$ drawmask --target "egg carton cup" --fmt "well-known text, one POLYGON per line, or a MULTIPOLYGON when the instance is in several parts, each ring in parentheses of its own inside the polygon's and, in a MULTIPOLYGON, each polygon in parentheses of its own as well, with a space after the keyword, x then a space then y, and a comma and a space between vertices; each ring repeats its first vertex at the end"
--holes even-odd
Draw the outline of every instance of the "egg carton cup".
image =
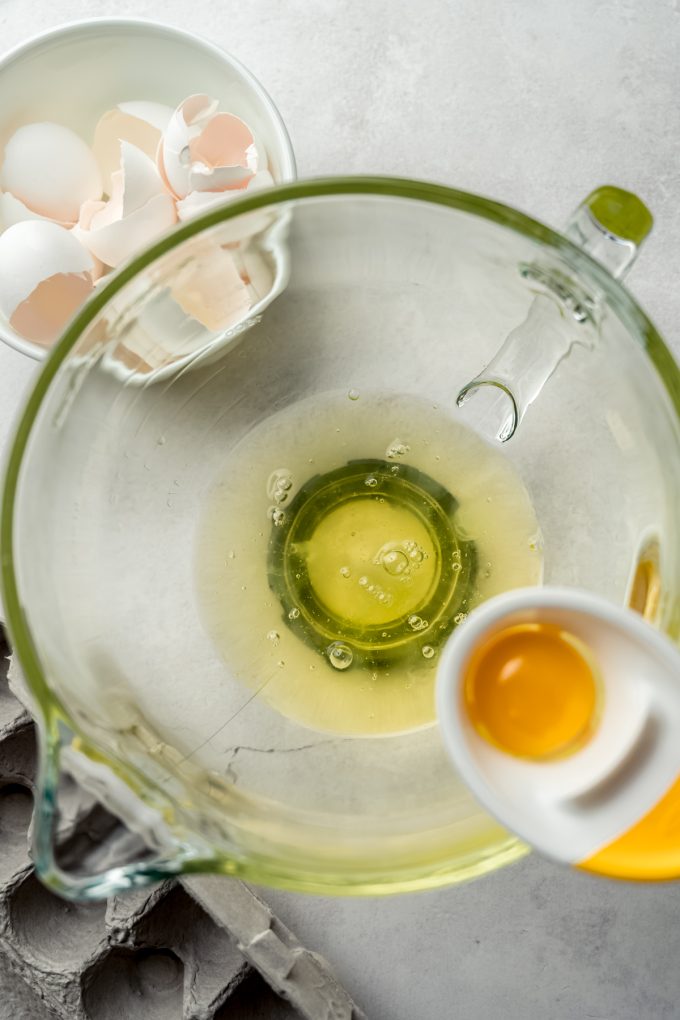
MULTIPOLYGON (((215 877, 190 877, 102 901, 82 904, 67 903, 48 891, 37 878, 30 857, 30 823, 36 762, 36 732, 31 716, 19 699, 28 696, 17 663, 10 659, 0 631, 0 950, 15 973, 37 994, 56 1017, 68 1020, 162 1020, 181 1016, 183 1020, 257 1020, 366 1020, 338 982, 325 960, 305 948, 254 892, 238 880, 215 877)), ((89 794, 69 780, 59 792, 60 816, 56 835, 61 866, 74 867, 86 859, 89 866, 107 867, 134 837, 89 794)))

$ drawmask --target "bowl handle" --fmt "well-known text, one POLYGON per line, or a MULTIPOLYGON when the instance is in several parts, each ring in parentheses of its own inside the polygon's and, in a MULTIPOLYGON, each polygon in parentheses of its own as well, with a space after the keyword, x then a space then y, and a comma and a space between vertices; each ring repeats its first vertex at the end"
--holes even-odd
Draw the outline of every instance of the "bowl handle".
MULTIPOLYGON (((93 900, 141 887, 179 874, 216 870, 214 856, 208 853, 201 855, 194 846, 183 845, 171 835, 159 812, 142 804, 125 780, 116 775, 109 766, 95 761, 77 750, 78 739, 55 712, 39 728, 39 757, 32 831, 33 858, 37 874, 48 888, 67 899, 76 901, 93 900), (107 841, 117 864, 90 873, 88 856, 74 840, 73 850, 68 847, 80 821, 85 829, 95 815, 111 833, 117 827, 126 834, 107 841), (72 778, 76 763, 80 781, 75 816, 72 805, 67 818, 61 807, 65 775, 72 778), (76 872, 68 871, 58 859, 57 843, 69 859, 77 859, 80 866, 76 872)), ((102 850, 91 855, 101 864, 102 850)), ((97 842, 102 834, 101 829, 96 836, 97 842)))
MULTIPOLYGON (((513 436, 530 404, 535 400, 557 367, 576 343, 592 347, 597 340, 598 307, 579 282, 565 275, 564 266, 547 260, 520 266, 522 275, 531 282, 536 295, 524 322, 512 331, 487 367, 459 391, 457 405, 465 410, 470 424, 489 438, 504 442, 513 436)), ((612 185, 605 185, 590 193, 571 216, 564 232, 570 241, 605 267, 614 278, 621 279, 629 270, 653 224, 652 214, 637 196, 612 185)))

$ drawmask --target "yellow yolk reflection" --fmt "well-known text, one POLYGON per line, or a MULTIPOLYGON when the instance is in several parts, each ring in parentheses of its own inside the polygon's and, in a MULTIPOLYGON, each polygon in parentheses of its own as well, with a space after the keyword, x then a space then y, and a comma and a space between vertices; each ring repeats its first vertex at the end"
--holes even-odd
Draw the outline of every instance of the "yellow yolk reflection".
POLYGON ((481 736, 507 753, 520 757, 538 759, 564 754, 578 749, 592 732, 597 702, 597 685, 593 668, 587 658, 587 651, 576 638, 552 624, 522 624, 505 629, 477 648, 468 664, 464 687, 465 704, 470 718, 481 736))

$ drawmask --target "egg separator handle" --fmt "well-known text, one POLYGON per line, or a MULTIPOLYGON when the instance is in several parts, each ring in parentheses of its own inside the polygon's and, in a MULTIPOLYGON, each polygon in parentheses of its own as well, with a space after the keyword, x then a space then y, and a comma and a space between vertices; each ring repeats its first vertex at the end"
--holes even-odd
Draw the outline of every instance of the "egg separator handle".
MULTIPOLYGON (((555 370, 576 343, 593 347, 597 341, 600 310, 581 282, 568 273, 564 262, 546 254, 534 263, 521 265, 520 270, 536 295, 525 320, 511 332, 486 368, 459 391, 457 403, 472 426, 488 438, 504 443, 514 435, 529 405, 536 399, 555 370)), ((615 279, 622 279, 630 268, 653 225, 652 215, 638 196, 612 185, 605 185, 591 192, 570 217, 563 233, 571 242, 605 267, 615 279)))
POLYGON ((36 872, 47 887, 64 898, 76 901, 94 900, 147 885, 182 873, 215 870, 211 855, 199 855, 195 846, 184 846, 171 835, 159 811, 146 806, 133 791, 134 777, 116 773, 91 749, 79 749, 79 740, 55 711, 50 711, 39 728, 39 762, 32 830, 33 858, 36 872), (65 777, 68 781, 69 805, 63 804, 65 777), (80 829, 90 834, 90 840, 81 838, 80 829), (75 784, 69 781, 78 776, 75 784))

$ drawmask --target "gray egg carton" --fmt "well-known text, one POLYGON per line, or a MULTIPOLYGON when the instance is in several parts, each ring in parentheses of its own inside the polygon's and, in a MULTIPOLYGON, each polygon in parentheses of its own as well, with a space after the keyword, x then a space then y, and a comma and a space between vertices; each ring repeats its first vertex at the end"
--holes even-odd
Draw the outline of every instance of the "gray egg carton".
MULTIPOLYGON (((16 1020, 56 1017, 71 1020, 311 1020, 366 1020, 321 957, 304 948, 254 892, 239 880, 216 877, 190 877, 94 903, 74 904, 62 900, 43 887, 32 868, 28 839, 35 772, 36 734, 31 717, 12 692, 21 690, 23 681, 9 655, 0 629, 0 993, 0 1017, 16 1020)), ((105 866, 109 843, 120 849, 120 824, 74 782, 60 792, 61 814, 57 837, 61 865, 67 867, 84 859, 105 866)))

